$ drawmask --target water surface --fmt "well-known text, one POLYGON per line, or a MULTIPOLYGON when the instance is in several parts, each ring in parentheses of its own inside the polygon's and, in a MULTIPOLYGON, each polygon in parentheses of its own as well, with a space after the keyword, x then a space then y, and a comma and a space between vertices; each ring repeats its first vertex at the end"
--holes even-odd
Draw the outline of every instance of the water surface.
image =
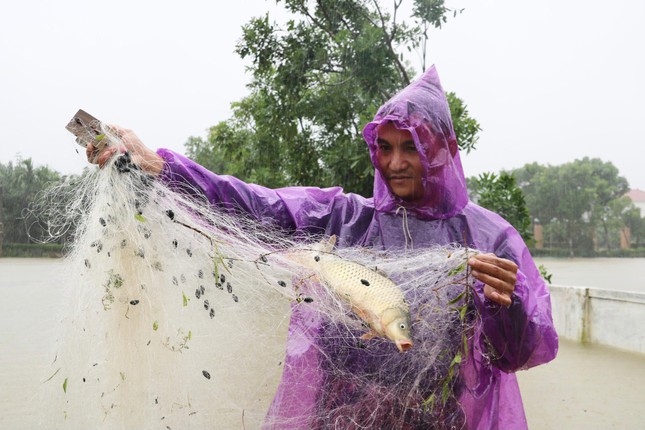
MULTIPOLYGON (((0 429, 36 429, 33 399, 35 392, 46 377, 44 370, 53 357, 50 351, 59 319, 64 265, 58 259, 30 259, 0 258, 0 325, 1 329, 0 344, 0 429)), ((596 377, 602 374, 613 380, 641 378, 645 375, 632 372, 626 375, 620 370, 627 355, 617 351, 604 354, 608 357, 595 364, 602 372, 595 376, 586 369, 583 375, 576 373, 579 365, 562 360, 561 365, 547 365, 527 374, 521 373, 521 381, 531 428, 550 428, 554 422, 576 426, 583 422, 594 422, 626 428, 635 422, 645 422, 642 413, 633 409, 634 401, 641 402, 645 400, 643 388, 634 386, 629 395, 633 401, 623 410, 608 410, 602 398, 584 400, 585 404, 581 404, 580 393, 601 391, 607 382, 596 377), (562 397, 560 411, 550 410, 557 405, 551 404, 547 415, 540 413, 541 398, 553 388, 538 384, 542 378, 564 381, 565 375, 569 392, 566 406, 562 397), (624 419, 631 417, 629 422, 617 420, 618 415, 624 419), (613 377, 612 371, 619 372, 613 377)), ((645 259, 570 259, 538 258, 536 263, 545 265, 552 278, 553 284, 645 292, 645 259)), ((596 353, 596 347, 579 352, 568 352, 575 355, 571 360, 589 361, 589 356, 596 353)), ((565 342, 560 349, 578 348, 565 342)), ((623 385, 619 392, 630 391, 623 385)))
POLYGON ((44 370, 53 358, 50 354, 59 316, 58 309, 61 302, 61 271, 64 267, 60 259, 34 259, 0 258, 0 325, 1 329, 0 342, 0 429, 34 429, 35 425, 33 397, 45 377, 44 370))
POLYGON ((557 285, 591 287, 614 290, 632 291, 645 293, 645 258, 535 258, 536 264, 543 264, 546 268, 548 273, 552 274, 551 283, 557 285))

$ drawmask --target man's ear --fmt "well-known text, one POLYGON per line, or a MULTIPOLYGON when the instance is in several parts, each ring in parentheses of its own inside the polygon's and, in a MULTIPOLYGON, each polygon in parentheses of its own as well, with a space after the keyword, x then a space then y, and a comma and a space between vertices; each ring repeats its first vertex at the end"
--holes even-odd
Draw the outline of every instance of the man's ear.
POLYGON ((448 144, 450 152, 452 158, 454 158, 458 151, 458 146, 456 138, 452 137, 448 139, 448 144))

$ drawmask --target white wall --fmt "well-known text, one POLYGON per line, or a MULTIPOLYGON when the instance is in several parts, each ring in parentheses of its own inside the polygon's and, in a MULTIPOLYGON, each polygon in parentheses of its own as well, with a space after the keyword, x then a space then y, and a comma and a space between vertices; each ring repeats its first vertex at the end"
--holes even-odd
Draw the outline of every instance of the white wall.
POLYGON ((560 337, 583 342, 595 343, 641 353, 645 353, 645 293, 626 292, 591 288, 550 285, 554 324, 560 337))

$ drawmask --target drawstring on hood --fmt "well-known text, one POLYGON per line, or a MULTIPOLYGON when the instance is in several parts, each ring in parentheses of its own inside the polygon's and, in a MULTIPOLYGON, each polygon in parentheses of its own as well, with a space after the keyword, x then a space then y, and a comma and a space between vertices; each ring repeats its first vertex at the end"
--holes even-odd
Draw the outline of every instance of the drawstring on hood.
POLYGON ((435 66, 431 66, 421 77, 394 96, 379 109, 373 121, 367 124, 362 132, 369 149, 372 162, 375 167, 374 204, 377 211, 385 213, 396 213, 398 207, 404 207, 420 219, 443 219, 451 217, 463 209, 468 201, 467 188, 447 100, 439 79, 435 66), (416 202, 407 202, 393 194, 387 183, 383 172, 379 169, 377 159, 377 126, 390 121, 396 128, 410 131, 424 168, 423 187, 423 197, 416 202))
POLYGON ((408 239, 410 243, 410 249, 414 249, 414 245, 413 240, 411 233, 409 229, 407 209, 403 206, 399 206, 396 210, 395 214, 398 215, 399 211, 403 213, 402 225, 405 241, 405 250, 408 251, 408 239))

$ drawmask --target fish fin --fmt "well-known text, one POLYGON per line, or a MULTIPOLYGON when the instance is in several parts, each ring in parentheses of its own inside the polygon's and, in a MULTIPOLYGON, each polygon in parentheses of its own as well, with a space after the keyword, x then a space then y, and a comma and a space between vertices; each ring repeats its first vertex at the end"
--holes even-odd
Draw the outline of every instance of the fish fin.
POLYGON ((377 337, 380 335, 374 330, 370 330, 370 331, 364 334, 359 338, 362 340, 369 340, 373 338, 377 337))
POLYGON ((362 320, 366 322, 369 321, 369 314, 365 311, 362 309, 355 306, 352 306, 351 308, 352 312, 356 315, 362 320))
POLYGON ((331 252, 333 249, 335 245, 337 240, 337 236, 335 235, 331 235, 327 240, 323 239, 320 244, 321 246, 321 250, 324 252, 331 252))
POLYGON ((355 306, 352 306, 352 310, 365 324, 365 325, 371 329, 359 338, 363 340, 368 340, 376 337, 380 337, 381 335, 378 330, 380 327, 380 323, 376 322, 377 328, 374 327, 370 322, 378 321, 373 313, 355 306))

